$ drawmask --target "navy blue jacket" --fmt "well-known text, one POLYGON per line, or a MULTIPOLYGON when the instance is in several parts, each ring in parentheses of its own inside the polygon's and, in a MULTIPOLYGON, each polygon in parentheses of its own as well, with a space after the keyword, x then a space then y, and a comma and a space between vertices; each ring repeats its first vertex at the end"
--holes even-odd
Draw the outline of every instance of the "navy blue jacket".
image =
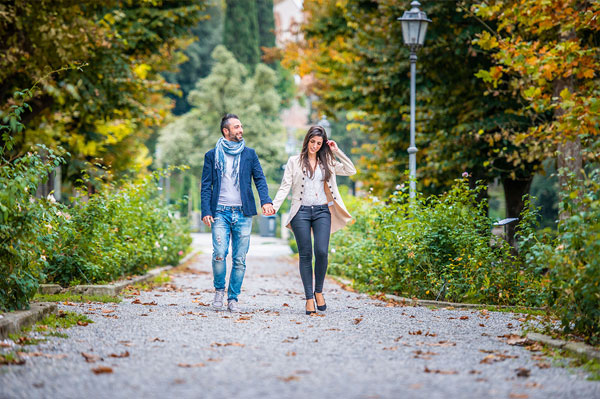
MULTIPOLYGON (((261 206, 273 202, 269 196, 267 183, 258 158, 254 149, 245 147, 241 154, 239 175, 240 191, 242 203, 242 211, 245 216, 252 216, 257 215, 255 201, 251 185, 251 179, 253 178, 260 198, 261 206)), ((201 207, 202 217, 215 215, 220 193, 221 177, 219 172, 215 166, 215 148, 205 154, 201 186, 201 207)))

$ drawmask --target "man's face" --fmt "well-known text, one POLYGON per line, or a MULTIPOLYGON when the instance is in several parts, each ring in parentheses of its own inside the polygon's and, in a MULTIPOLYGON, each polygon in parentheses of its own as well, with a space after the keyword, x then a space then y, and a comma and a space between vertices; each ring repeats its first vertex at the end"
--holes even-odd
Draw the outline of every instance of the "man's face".
POLYGON ((228 127, 223 129, 224 138, 229 141, 240 142, 243 136, 243 127, 241 123, 238 119, 233 118, 228 120, 228 127))

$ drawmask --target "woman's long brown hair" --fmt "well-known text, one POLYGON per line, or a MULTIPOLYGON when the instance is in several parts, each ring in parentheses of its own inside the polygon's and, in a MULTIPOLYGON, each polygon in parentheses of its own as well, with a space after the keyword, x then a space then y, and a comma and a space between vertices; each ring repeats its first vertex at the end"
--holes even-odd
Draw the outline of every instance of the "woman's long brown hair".
POLYGON ((322 146, 316 154, 318 162, 322 165, 324 174, 324 181, 328 181, 332 174, 330 167, 332 163, 333 157, 332 151, 327 143, 327 135, 323 127, 317 125, 310 127, 305 137, 300 155, 300 163, 308 172, 311 179, 314 174, 314 170, 312 170, 308 157, 308 144, 311 138, 316 137, 321 137, 323 140, 322 146))

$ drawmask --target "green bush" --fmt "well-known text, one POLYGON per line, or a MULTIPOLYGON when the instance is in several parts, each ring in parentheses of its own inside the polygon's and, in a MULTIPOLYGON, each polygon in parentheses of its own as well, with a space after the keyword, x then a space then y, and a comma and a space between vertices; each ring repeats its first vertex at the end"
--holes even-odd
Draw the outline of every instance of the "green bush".
POLYGON ((558 228, 558 237, 552 240, 535 240, 528 254, 528 262, 548 269, 551 292, 549 303, 560 318, 565 332, 574 332, 583 336, 594 345, 600 343, 600 201, 600 172, 597 168, 585 182, 584 186, 570 189, 571 195, 566 196, 561 203, 561 209, 569 213, 569 217, 559 221, 558 228))
POLYGON ((331 271, 355 279, 355 283, 366 290, 390 292, 404 296, 465 302, 530 305, 539 305, 544 302, 541 273, 534 268, 525 267, 520 259, 512 255, 509 245, 504 241, 493 236, 491 232, 492 222, 485 213, 485 203, 476 203, 477 193, 485 187, 470 189, 466 179, 461 179, 447 192, 442 195, 425 198, 417 196, 412 203, 405 189, 397 191, 384 203, 375 198, 365 200, 349 199, 348 205, 356 221, 349 227, 332 236, 331 271))
MULTIPOLYGON (((46 260, 44 248, 53 241, 54 227, 52 223, 55 205, 44 198, 40 199, 34 197, 38 185, 48 178, 48 173, 62 162, 52 151, 40 146, 46 155, 45 162, 38 153, 29 153, 11 162, 3 158, 0 164, 0 310, 12 310, 27 307, 30 299, 38 289, 39 281, 43 276, 42 270, 46 264, 46 260)), ((0 154, 5 154, 3 149, 0 154)))
POLYGON ((44 271, 49 282, 55 282, 65 286, 82 283, 96 283, 114 280, 128 275, 145 273, 151 267, 168 264, 176 264, 191 242, 187 221, 173 217, 174 210, 178 205, 166 206, 159 195, 158 174, 154 174, 137 183, 127 183, 117 189, 108 187, 100 193, 92 195, 88 201, 76 201, 71 208, 65 208, 58 212, 56 220, 58 234, 56 246, 47 260, 47 265, 44 271))

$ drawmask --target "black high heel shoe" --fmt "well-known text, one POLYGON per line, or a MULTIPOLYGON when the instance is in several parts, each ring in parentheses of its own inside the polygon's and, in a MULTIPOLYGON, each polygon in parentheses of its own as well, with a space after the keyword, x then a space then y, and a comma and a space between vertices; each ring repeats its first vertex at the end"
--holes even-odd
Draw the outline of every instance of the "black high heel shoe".
MULTIPOLYGON (((316 308, 320 311, 325 311, 327 307, 326 303, 322 305, 318 305, 316 299, 316 293, 313 293, 314 297, 315 295, 315 300, 316 308)), ((323 299, 324 301, 324 296, 321 294, 323 297, 323 299)))
MULTIPOLYGON (((306 310, 306 315, 310 315, 317 312, 315 311, 317 310, 306 310)), ((316 306, 316 303, 315 304, 316 306)))

